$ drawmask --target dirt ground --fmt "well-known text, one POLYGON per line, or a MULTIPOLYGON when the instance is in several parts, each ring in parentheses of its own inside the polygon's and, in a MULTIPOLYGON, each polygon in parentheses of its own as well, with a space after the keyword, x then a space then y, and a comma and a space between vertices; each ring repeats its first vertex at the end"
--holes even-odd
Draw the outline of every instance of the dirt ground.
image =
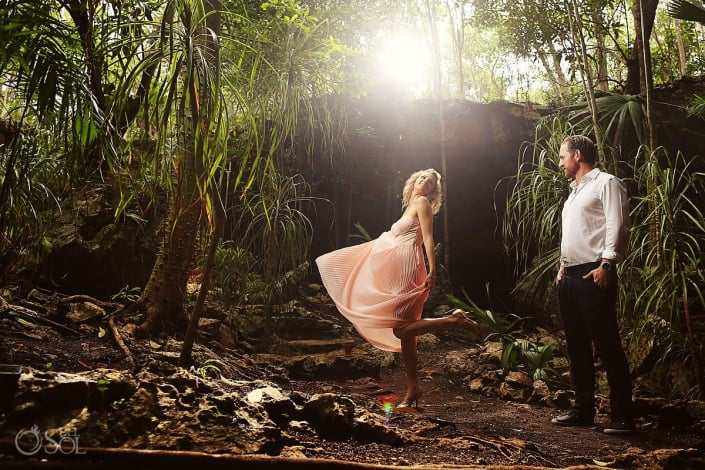
MULTIPOLYGON (((392 413, 389 424, 416 430, 429 441, 415 445, 396 448, 387 446, 369 445, 362 446, 356 442, 326 443, 322 451, 309 456, 399 466, 418 465, 522 465, 555 468, 583 465, 614 468, 649 468, 638 463, 633 454, 661 449, 677 449, 698 448, 705 451, 705 436, 695 434, 685 429, 656 429, 648 418, 638 419, 639 431, 633 435, 620 437, 606 435, 601 431, 609 417, 597 414, 595 427, 564 428, 550 424, 550 419, 563 411, 556 409, 506 401, 469 392, 465 383, 450 380, 439 374, 427 374, 423 380, 424 394, 421 400, 418 413, 392 413)), ((359 404, 367 403, 369 407, 379 406, 380 398, 397 391, 403 399, 405 384, 403 369, 396 368, 384 372, 376 384, 382 388, 371 395, 369 391, 374 386, 351 382, 335 384, 341 394, 349 394, 359 404)), ((447 340, 440 350, 422 351, 421 371, 436 371, 434 358, 443 357, 445 350, 463 346, 447 340)), ((296 384, 304 391, 313 391, 328 384, 322 383, 306 382, 296 384)), ((674 468, 705 468, 705 467, 675 467, 674 468)))
MULTIPOLYGON (((435 347, 420 349, 420 373, 424 392, 418 411, 406 412, 393 411, 388 415, 389 425, 411 430, 420 438, 418 443, 396 447, 378 444, 363 444, 352 439, 338 442, 302 436, 296 447, 307 458, 392 466, 484 466, 497 465, 560 468, 582 465, 609 468, 702 468, 698 462, 651 465, 644 455, 659 449, 695 449, 699 460, 705 451, 705 435, 692 428, 660 428, 653 417, 642 416, 637 420, 639 431, 630 436, 618 437, 606 435, 601 431, 608 417, 599 413, 592 428, 564 428, 551 425, 549 420, 562 410, 507 401, 492 397, 472 393, 461 379, 444 376, 439 363, 448 351, 467 347, 466 343, 454 340, 452 335, 446 335, 435 347)), ((19 317, 5 313, 0 313, 0 362, 70 372, 84 371, 95 367, 128 368, 123 352, 113 340, 95 335, 76 336, 61 331, 48 338, 21 322, 19 317)), ((331 392, 351 397, 356 404, 384 415, 383 402, 402 399, 405 387, 403 367, 397 365, 382 371, 380 377, 341 382, 292 380, 277 384, 281 389, 306 395, 331 392)), ((130 347, 139 364, 141 355, 149 354, 149 342, 130 341, 130 347)), ((267 372, 254 370, 243 371, 240 363, 239 371, 251 377, 266 378, 267 372)), ((36 324, 36 328, 53 328, 47 324, 36 324)), ((245 358, 247 354, 238 352, 238 357, 245 358)), ((227 363, 229 356, 223 355, 222 360, 227 363)))

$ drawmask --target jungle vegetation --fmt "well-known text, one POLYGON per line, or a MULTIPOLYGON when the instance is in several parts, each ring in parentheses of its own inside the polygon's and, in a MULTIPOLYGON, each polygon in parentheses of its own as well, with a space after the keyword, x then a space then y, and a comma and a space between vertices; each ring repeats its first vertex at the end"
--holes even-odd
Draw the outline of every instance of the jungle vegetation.
MULTIPOLYGON (((464 0, 266 0, 0 0, 0 125, 0 256, 6 281, 17 260, 41 260, 52 248, 46 230, 65 199, 89 187, 106 186, 119 195, 114 218, 144 226, 148 220, 160 220, 158 255, 150 277, 128 308, 143 319, 135 326, 135 334, 148 337, 168 322, 189 321, 182 361, 187 364, 201 308, 208 293, 234 304, 256 300, 274 308, 306 270, 313 229, 308 215, 317 202, 309 182, 296 171, 302 164, 346 179, 346 146, 355 130, 347 125, 347 104, 375 88, 390 86, 407 99, 432 98, 442 111, 445 99, 508 100, 549 104, 558 110, 537 127, 535 138, 518 151, 518 164, 502 225, 503 239, 521 274, 545 283, 555 265, 560 206, 568 188, 556 166, 559 143, 571 132, 593 135, 600 147, 600 165, 624 179, 633 195, 631 251, 622 269, 621 319, 631 345, 646 341, 654 352, 652 375, 664 394, 703 398, 705 315, 705 236, 703 155, 665 152, 653 133, 654 86, 705 73, 704 11, 701 0, 517 0, 508 1, 464 0), (400 31, 421 41, 429 52, 428 68, 401 85, 383 83, 376 58, 385 39, 400 31), (194 311, 187 311, 187 281, 196 269, 201 273, 201 287, 194 311), (677 381, 672 380, 675 365, 683 369, 677 381)), ((695 95, 683 114, 703 116, 705 97, 695 95)))

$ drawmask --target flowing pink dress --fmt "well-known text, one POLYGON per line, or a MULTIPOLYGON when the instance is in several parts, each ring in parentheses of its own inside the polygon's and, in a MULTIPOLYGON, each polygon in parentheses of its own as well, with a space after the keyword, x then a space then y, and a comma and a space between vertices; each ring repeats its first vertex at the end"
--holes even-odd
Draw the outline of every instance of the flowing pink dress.
POLYGON ((423 252, 420 222, 403 215, 388 231, 383 233, 375 240, 337 250, 320 256, 316 260, 324 286, 340 312, 351 322, 362 337, 379 349, 397 352, 401 350, 400 341, 391 330, 407 322, 420 319, 429 291, 424 287, 427 276, 423 252))

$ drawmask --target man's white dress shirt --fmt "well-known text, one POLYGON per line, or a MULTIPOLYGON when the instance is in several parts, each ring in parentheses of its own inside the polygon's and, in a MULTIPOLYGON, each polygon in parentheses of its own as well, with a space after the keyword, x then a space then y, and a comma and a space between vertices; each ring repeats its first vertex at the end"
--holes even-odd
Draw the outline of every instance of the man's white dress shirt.
POLYGON ((583 176, 579 185, 575 181, 571 182, 571 192, 563 207, 562 216, 561 265, 570 266, 598 261, 604 258, 617 263, 623 260, 627 247, 629 231, 629 214, 627 194, 623 184, 617 177, 595 168, 583 176))

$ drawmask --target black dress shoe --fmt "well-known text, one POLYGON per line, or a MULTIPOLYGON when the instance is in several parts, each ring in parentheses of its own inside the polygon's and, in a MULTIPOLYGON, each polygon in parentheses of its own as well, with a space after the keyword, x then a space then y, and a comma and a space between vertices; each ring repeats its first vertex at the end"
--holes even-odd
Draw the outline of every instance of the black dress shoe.
POLYGON ((574 409, 563 415, 553 418, 551 422, 552 424, 562 426, 592 426, 594 422, 594 416, 590 414, 574 409))
POLYGON ((609 425, 605 427, 603 431, 605 434, 616 435, 625 435, 634 433, 636 428, 634 423, 632 419, 616 418, 612 418, 609 425))

